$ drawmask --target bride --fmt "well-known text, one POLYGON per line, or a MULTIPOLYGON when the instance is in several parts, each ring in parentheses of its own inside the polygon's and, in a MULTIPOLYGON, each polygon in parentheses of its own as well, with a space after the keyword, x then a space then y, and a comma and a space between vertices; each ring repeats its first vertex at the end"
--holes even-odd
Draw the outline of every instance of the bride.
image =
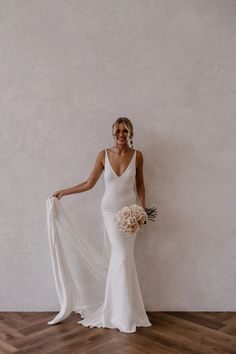
POLYGON ((112 124, 112 133, 115 145, 99 152, 97 156, 95 165, 89 177, 86 181, 75 186, 55 192, 47 200, 47 222, 51 256, 55 281, 61 309, 57 316, 47 324, 54 324, 62 321, 73 311, 81 315, 81 320, 76 322, 84 326, 91 327, 115 328, 126 333, 136 332, 136 327, 142 326, 146 327, 152 325, 147 316, 144 305, 134 258, 134 246, 137 233, 129 234, 119 230, 114 220, 116 213, 124 207, 137 203, 145 209, 145 190, 143 174, 143 156, 141 151, 133 149, 132 139, 133 135, 133 127, 131 121, 125 117, 120 117, 112 124), (89 190, 93 188, 104 170, 105 191, 101 203, 101 212, 104 230, 104 246, 102 256, 95 247, 74 228, 60 200, 64 196, 89 190))

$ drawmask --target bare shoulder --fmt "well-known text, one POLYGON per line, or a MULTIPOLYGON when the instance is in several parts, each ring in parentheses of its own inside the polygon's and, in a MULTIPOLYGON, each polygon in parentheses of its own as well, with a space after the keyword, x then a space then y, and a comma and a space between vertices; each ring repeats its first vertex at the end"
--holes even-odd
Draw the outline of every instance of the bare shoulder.
POLYGON ((104 167, 105 157, 105 149, 101 150, 100 150, 97 155, 96 162, 102 164, 104 167))
POLYGON ((141 166, 142 166, 143 162, 143 154, 140 150, 136 150, 136 167, 141 166))
POLYGON ((140 150, 136 150, 137 157, 139 158, 143 158, 143 154, 140 150))

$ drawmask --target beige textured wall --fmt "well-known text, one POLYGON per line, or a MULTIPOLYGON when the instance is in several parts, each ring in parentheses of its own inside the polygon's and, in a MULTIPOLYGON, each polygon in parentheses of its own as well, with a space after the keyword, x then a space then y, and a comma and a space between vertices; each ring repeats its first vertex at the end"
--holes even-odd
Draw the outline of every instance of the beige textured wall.
MULTIPOLYGON (((235 89, 236 75, 236 1, 210 0, 201 1, 195 0, 100 0, 0 1, 0 83, 1 137, 0 142, 1 176, 0 207, 1 218, 0 277, 0 310, 58 310, 58 302, 53 278, 46 225, 46 199, 52 192, 84 181, 90 173, 99 150, 112 145, 111 125, 118 116, 126 115, 131 118, 135 128, 134 147, 143 152, 144 160, 147 206, 157 205, 159 212, 158 222, 148 224, 145 231, 139 234, 136 244, 136 263, 147 310, 236 310, 236 223, 235 219, 236 191, 235 89)), ((66 197, 62 200, 75 222, 80 224, 79 232, 93 232, 94 242, 99 242, 102 230, 99 209, 104 187, 102 175, 96 186, 89 192, 66 197)))

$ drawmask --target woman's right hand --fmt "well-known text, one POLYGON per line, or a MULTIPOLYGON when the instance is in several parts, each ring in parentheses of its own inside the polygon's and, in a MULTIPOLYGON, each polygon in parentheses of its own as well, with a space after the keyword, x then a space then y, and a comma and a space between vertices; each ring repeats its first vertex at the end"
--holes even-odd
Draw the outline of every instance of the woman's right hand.
POLYGON ((55 197, 59 199, 60 199, 65 195, 63 190, 59 190, 61 191, 58 191, 54 193, 53 194, 51 197, 55 197))

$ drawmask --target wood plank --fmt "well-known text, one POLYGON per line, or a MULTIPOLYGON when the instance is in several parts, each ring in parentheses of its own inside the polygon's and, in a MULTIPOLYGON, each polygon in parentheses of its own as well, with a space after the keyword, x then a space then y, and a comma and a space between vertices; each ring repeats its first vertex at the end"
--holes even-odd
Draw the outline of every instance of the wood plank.
POLYGON ((56 313, 48 312, 32 312, 28 313, 20 312, 9 312, 0 313, 0 354, 8 354, 12 353, 25 354, 119 354, 236 354, 236 312, 166 312, 148 312, 148 316, 152 324, 152 327, 138 327, 135 333, 125 333, 115 329, 93 327, 93 328, 83 326, 77 323, 80 319, 80 315, 74 312, 63 321, 55 325, 48 325, 47 322, 54 317, 56 313))

